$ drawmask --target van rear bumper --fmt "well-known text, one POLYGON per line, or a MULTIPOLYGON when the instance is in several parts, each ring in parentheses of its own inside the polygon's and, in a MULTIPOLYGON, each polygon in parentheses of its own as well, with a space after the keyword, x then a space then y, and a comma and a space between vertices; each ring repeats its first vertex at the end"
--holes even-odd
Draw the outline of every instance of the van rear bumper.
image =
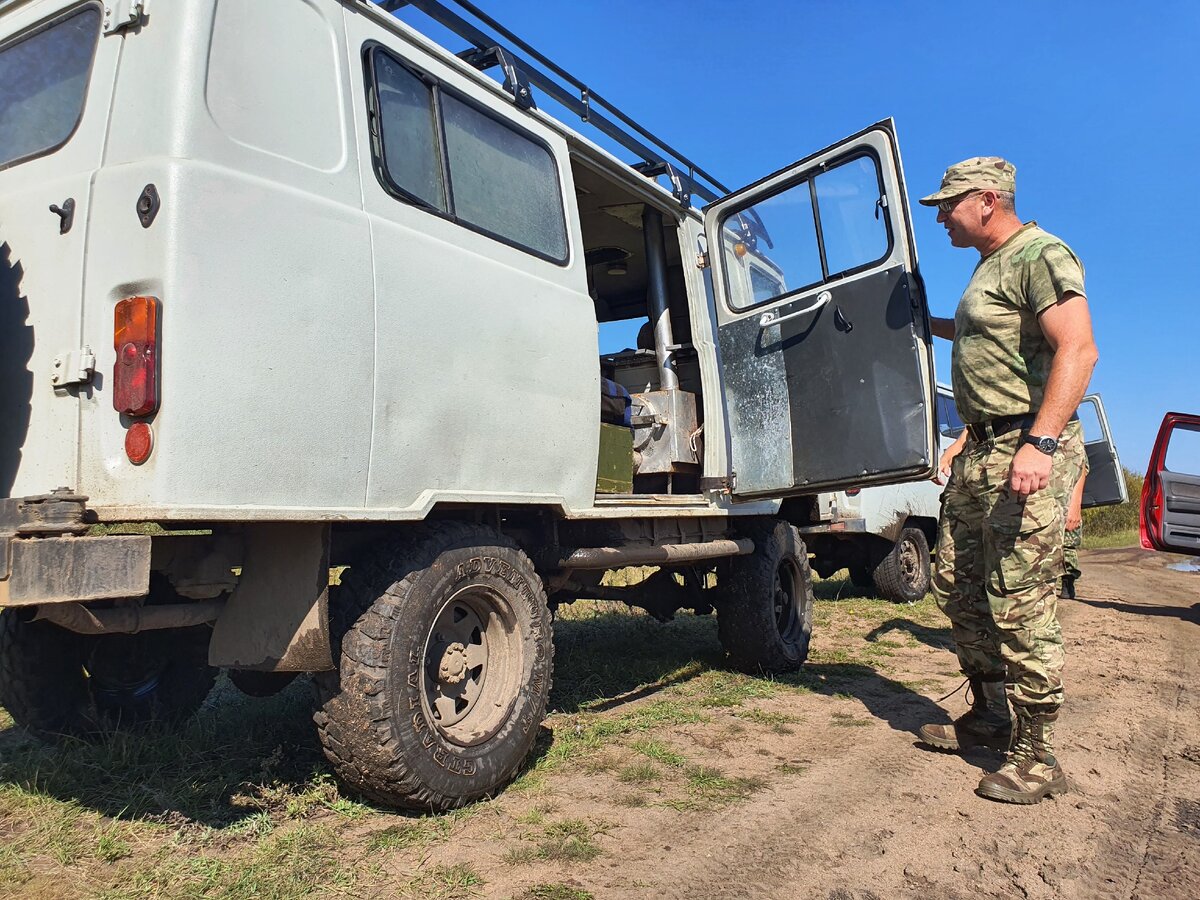
POLYGON ((91 537, 21 537, 0 534, 0 607, 28 606, 40 604, 145 596, 148 592, 152 541, 149 535, 118 535, 91 537))

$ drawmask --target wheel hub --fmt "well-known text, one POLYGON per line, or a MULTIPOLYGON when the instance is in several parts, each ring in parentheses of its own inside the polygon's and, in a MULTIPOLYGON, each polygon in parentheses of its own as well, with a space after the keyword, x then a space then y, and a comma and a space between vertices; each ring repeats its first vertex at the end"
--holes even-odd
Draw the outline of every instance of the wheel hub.
POLYGON ((468 668, 466 653, 466 647, 461 642, 453 642, 444 648, 438 668, 438 678, 441 683, 447 685, 455 685, 460 683, 465 676, 468 668))

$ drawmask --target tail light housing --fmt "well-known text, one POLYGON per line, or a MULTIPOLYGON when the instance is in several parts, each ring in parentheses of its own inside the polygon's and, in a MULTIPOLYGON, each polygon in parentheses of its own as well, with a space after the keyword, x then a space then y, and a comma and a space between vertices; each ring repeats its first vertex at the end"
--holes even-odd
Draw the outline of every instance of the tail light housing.
POLYGON ((116 351, 113 385, 113 404, 117 412, 134 417, 147 416, 154 412, 159 405, 158 364, 158 330, 160 307, 158 298, 138 296, 124 299, 116 304, 114 312, 114 347, 116 351))

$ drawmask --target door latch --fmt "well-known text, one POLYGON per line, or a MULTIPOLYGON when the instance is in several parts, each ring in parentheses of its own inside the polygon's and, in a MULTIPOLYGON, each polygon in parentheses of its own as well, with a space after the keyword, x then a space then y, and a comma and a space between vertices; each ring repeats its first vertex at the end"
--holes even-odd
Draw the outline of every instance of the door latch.
POLYGON ((58 355, 54 359, 50 378, 52 385, 56 388, 72 384, 85 384, 91 381, 95 370, 95 355, 86 344, 82 349, 58 355))

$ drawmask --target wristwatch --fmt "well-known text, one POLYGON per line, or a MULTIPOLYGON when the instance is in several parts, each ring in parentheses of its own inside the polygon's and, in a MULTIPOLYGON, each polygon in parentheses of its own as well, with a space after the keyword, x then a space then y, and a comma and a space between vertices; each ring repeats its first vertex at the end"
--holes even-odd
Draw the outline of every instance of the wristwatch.
POLYGON ((1030 434, 1023 437, 1023 442, 1034 446, 1041 452, 1047 455, 1053 455, 1058 448, 1059 444, 1058 440, 1049 436, 1037 436, 1030 434))

